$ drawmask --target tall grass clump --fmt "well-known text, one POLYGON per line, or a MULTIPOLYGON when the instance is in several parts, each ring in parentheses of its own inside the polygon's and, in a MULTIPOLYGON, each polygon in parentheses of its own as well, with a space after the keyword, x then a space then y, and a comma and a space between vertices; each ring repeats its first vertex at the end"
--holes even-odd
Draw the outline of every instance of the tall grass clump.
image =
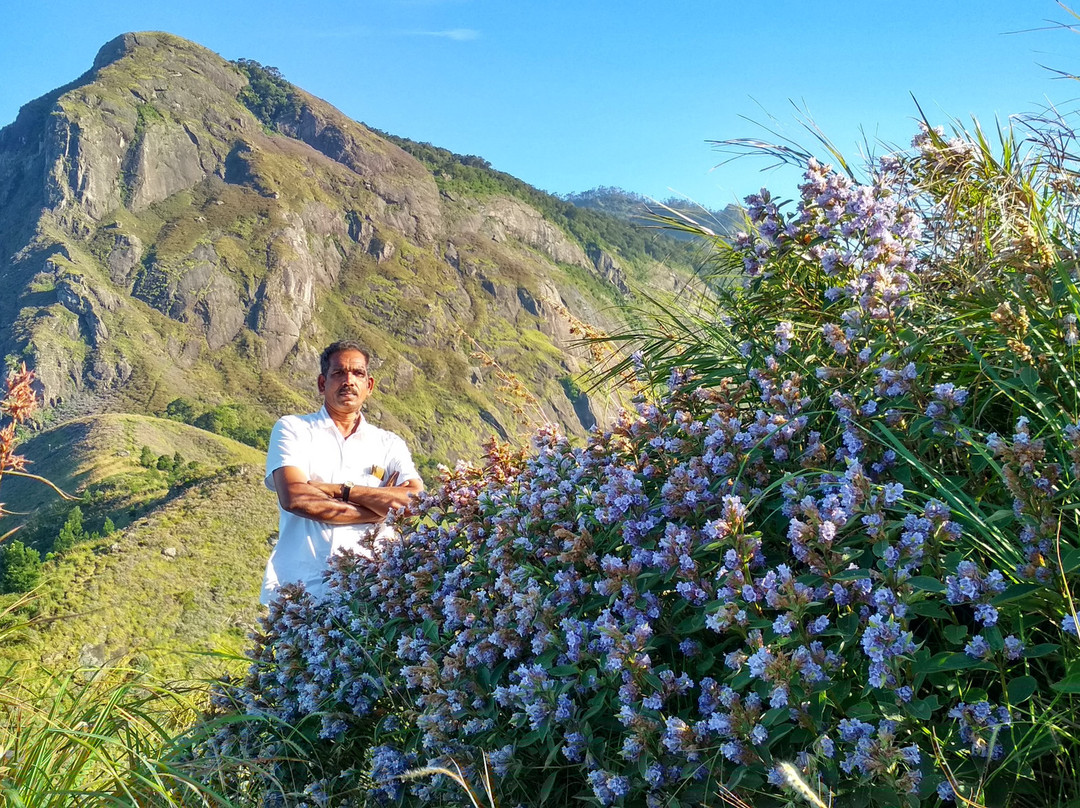
POLYGON ((246 782, 300 806, 457 800, 450 781, 401 781, 408 769, 456 766, 473 783, 486 752, 503 804, 688 806, 706 804, 786 805, 812 797, 834 806, 1068 806, 1080 791, 1078 615, 1073 593, 1080 591, 1080 397, 1078 391, 1077 190, 1069 130, 1043 123, 1027 140, 1005 131, 994 146, 979 132, 921 130, 911 148, 869 165, 862 179, 805 155, 799 198, 785 203, 765 191, 747 198, 747 229, 730 242, 698 228, 715 256, 701 274, 698 300, 649 315, 648 325, 619 339, 638 351, 627 364, 651 390, 614 424, 578 447, 551 428, 540 429, 524 451, 494 446, 477 466, 460 465, 398 522, 404 536, 375 562, 347 557, 330 572, 331 595, 321 602, 287 588, 268 614, 247 678, 226 687, 216 709, 225 723, 205 753, 256 761, 289 758, 289 766, 248 770, 246 782))
POLYGON ((180 688, 174 683, 163 683, 138 670, 113 667, 107 670, 51 672, 28 663, 11 665, 0 677, 0 803, 13 808, 41 808, 79 806, 226 806, 232 804, 197 779, 189 769, 169 762, 178 743, 204 705, 205 687, 180 688))

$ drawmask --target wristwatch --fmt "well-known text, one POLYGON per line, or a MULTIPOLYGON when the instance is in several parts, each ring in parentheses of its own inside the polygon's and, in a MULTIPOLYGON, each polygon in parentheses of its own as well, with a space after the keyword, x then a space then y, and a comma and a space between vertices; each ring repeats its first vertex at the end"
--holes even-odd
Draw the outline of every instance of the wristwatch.
POLYGON ((349 502, 350 498, 351 490, 353 483, 351 482, 344 482, 341 486, 341 499, 345 502, 349 502))

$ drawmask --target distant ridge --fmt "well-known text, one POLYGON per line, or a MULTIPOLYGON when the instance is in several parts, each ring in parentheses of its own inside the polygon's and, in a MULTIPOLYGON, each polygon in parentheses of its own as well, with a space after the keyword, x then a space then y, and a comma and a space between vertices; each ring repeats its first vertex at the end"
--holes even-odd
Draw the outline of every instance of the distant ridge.
MULTIPOLYGON (((721 235, 731 235, 743 228, 744 212, 738 205, 730 204, 719 210, 711 210, 683 198, 673 197, 662 200, 654 200, 637 193, 616 187, 600 186, 586 191, 567 194, 560 197, 576 206, 604 213, 639 226, 658 227, 657 216, 672 216, 673 210, 721 235)), ((676 231, 666 231, 671 235, 678 238, 684 235, 676 231)))

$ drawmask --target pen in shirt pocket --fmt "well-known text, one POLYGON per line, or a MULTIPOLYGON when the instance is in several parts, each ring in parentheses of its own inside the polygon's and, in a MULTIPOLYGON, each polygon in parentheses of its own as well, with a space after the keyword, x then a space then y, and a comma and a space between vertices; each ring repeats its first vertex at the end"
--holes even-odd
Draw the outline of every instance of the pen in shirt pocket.
POLYGON ((373 466, 370 473, 380 481, 380 486, 392 486, 397 485, 398 473, 396 470, 387 477, 387 473, 386 469, 380 466, 373 466))

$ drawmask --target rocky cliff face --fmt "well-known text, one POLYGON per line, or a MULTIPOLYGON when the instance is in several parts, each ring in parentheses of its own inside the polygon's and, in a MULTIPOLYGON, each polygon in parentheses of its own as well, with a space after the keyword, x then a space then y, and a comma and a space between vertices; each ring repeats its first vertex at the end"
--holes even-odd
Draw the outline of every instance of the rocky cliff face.
POLYGON ((272 134, 238 98, 248 81, 240 70, 200 46, 166 34, 125 34, 103 47, 90 71, 77 81, 25 106, 15 122, 0 131, 0 197, 5 223, 0 233, 0 281, 9 292, 0 303, 0 351, 27 358, 38 370, 48 400, 156 412, 176 395, 195 395, 213 404, 230 398, 257 404, 271 414, 304 405, 291 389, 312 390, 317 350, 330 340, 348 335, 370 343, 381 366, 375 414, 417 444, 420 452, 447 459, 473 451, 483 433, 514 431, 510 406, 499 401, 497 373, 472 355, 478 345, 540 395, 549 414, 574 432, 592 425, 590 403, 565 382, 583 367, 572 350, 567 312, 586 321, 603 320, 598 312, 627 287, 623 268, 612 252, 579 243, 527 204, 507 196, 467 197, 442 193, 430 172, 409 154, 316 98, 294 89, 295 107, 274 120, 272 134))

